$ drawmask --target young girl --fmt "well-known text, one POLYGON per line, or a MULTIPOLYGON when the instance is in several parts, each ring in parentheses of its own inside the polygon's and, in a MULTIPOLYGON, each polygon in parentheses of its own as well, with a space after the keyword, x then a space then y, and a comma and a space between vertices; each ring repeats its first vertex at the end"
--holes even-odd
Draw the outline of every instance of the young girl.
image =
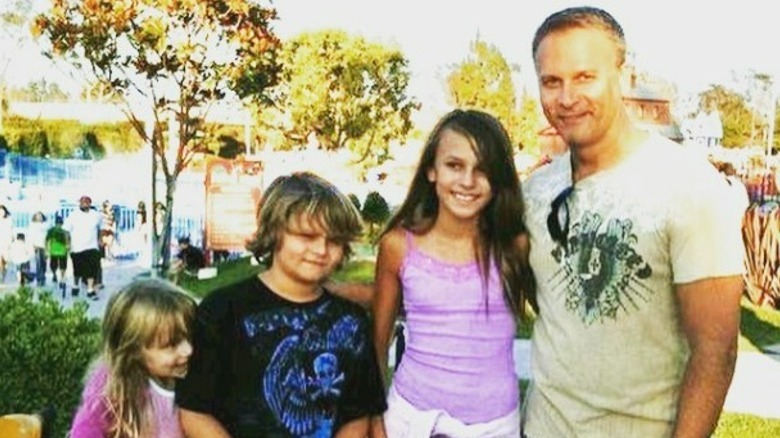
POLYGON ((35 273, 36 284, 44 287, 46 278, 46 236, 48 229, 47 217, 39 210, 32 216, 27 233, 29 242, 34 247, 35 273))
POLYGON ((406 198, 381 236, 376 271, 376 294, 373 307, 375 345, 381 366, 386 367, 388 348, 400 303, 405 310, 408 335, 403 360, 395 374, 388 395, 388 407, 383 423, 376 417, 371 431, 377 436, 401 437, 442 435, 450 437, 519 436, 519 396, 513 358, 513 341, 516 327, 515 314, 522 315, 533 288, 533 280, 526 261, 527 244, 519 182, 511 154, 511 145, 505 130, 494 117, 479 111, 454 110, 443 117, 429 136, 406 198))
POLYGON ((247 248, 270 266, 258 276, 214 291, 200 303, 193 339, 195 352, 192 358, 190 372, 177 388, 176 400, 181 409, 181 421, 188 438, 322 437, 364 438, 368 432, 370 417, 382 414, 385 408, 384 390, 370 335, 370 326, 365 309, 331 294, 322 284, 350 252, 350 243, 360 235, 361 219, 352 202, 327 181, 307 172, 278 177, 263 194, 258 216, 258 228, 247 248))
POLYGON ((174 405, 174 380, 186 374, 192 349, 189 342, 191 325, 194 319, 196 303, 188 294, 170 283, 155 278, 135 281, 111 297, 108 303, 102 324, 103 352, 90 373, 82 397, 82 401, 73 421, 70 438, 112 438, 183 437, 178 418, 178 410, 174 405))

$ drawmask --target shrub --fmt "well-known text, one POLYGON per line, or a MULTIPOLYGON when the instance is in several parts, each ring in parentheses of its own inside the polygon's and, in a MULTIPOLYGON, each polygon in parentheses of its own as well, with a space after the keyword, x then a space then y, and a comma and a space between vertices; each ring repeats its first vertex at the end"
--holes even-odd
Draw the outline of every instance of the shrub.
POLYGON ((353 193, 349 193, 347 196, 348 198, 357 210, 359 213, 361 209, 361 205, 360 200, 357 195, 353 193))
POLYGON ((52 436, 65 436, 79 401, 85 374, 88 366, 98 353, 100 333, 99 320, 87 318, 87 303, 77 303, 72 309, 65 309, 53 298, 45 293, 36 299, 32 289, 22 288, 16 293, 6 293, 6 297, 0 300, 0 382, 0 413, 30 413, 40 411, 43 407, 51 406, 57 411, 52 436))
POLYGON ((387 202, 380 193, 373 191, 368 193, 364 202, 361 212, 363 220, 368 224, 369 238, 373 242, 376 237, 379 230, 390 217, 390 210, 387 202))

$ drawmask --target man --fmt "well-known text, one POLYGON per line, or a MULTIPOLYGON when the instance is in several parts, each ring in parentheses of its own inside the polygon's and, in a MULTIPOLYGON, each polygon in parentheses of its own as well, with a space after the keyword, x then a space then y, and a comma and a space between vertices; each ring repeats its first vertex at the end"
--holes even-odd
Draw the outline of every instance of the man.
POLYGON ((704 158, 690 153, 674 142, 641 130, 630 121, 621 97, 620 80, 626 50, 622 29, 610 14, 596 8, 576 7, 553 14, 538 29, 532 46, 544 115, 569 146, 569 151, 534 173, 524 187, 531 241, 530 261, 538 284, 539 315, 532 338, 532 385, 525 410, 524 432, 528 438, 604 436, 629 437, 704 437, 714 431, 733 373, 736 355, 744 251, 739 223, 719 205, 727 189, 725 181, 704 158))
POLYGON ((79 208, 71 213, 66 219, 64 229, 70 234, 70 244, 71 258, 73 265, 73 281, 72 296, 78 296, 80 283, 86 283, 87 291, 87 297, 93 300, 99 300, 95 286, 95 280, 98 274, 101 259, 98 238, 103 215, 91 208, 92 202, 90 196, 82 196, 79 200, 79 208))

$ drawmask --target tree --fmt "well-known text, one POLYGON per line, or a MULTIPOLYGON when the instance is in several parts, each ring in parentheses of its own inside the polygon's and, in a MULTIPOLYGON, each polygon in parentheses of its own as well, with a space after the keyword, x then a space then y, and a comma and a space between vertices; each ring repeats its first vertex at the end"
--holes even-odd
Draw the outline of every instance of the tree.
POLYGON ((274 125, 284 133, 279 145, 281 149, 304 147, 310 138, 315 138, 318 147, 327 150, 349 149, 355 156, 354 162, 366 169, 387 160, 390 141, 405 141, 412 128, 411 114, 420 105, 406 94, 410 75, 407 61, 399 50, 372 43, 361 37, 353 37, 342 31, 329 30, 312 33, 304 33, 285 43, 280 54, 283 67, 280 83, 275 91, 279 97, 275 111, 264 116, 275 120, 264 120, 264 124, 274 125))
POLYGON ((465 60, 455 66, 447 79, 448 87, 451 99, 456 106, 482 110, 494 115, 509 131, 515 122, 516 98, 514 85, 512 79, 512 70, 501 52, 494 46, 482 41, 477 38, 471 45, 471 53, 465 60))
MULTIPOLYGON (((154 267, 167 267, 170 258, 171 222, 177 177, 202 149, 199 139, 210 104, 232 96, 257 103, 267 101, 266 89, 275 84, 278 71, 275 54, 280 42, 270 29, 271 22, 276 19, 276 10, 246 0, 53 0, 49 10, 35 18, 34 32, 47 45, 47 55, 64 57, 93 77, 93 84, 97 83, 113 96, 121 96, 123 110, 137 132, 152 149, 152 175, 161 167, 165 182, 165 213, 162 217, 161 235, 152 233, 154 267), (163 134, 167 131, 172 134, 170 140, 163 134)), ((152 205, 157 205, 156 178, 152 177, 152 205)), ((152 224, 153 231, 158 229, 156 216, 152 224)))
POLYGON ((755 128, 754 123, 757 119, 747 104, 745 98, 740 94, 721 85, 711 85, 710 88, 700 94, 699 110, 708 112, 715 108, 719 111, 723 127, 723 135, 722 144, 726 147, 741 147, 749 144, 755 128))
POLYGON ((373 242, 377 236, 380 228, 390 217, 390 209, 388 203, 380 193, 376 191, 370 191, 367 195, 361 210, 361 215, 364 221, 368 224, 369 228, 368 232, 369 240, 373 242))
POLYGON ((57 83, 48 81, 44 78, 34 81, 29 82, 25 87, 8 90, 8 95, 10 99, 18 101, 35 102, 64 102, 68 100, 68 94, 60 88, 57 83))
POLYGON ((477 38, 471 45, 471 51, 465 60, 455 65, 447 78, 447 82, 450 98, 453 104, 458 107, 479 109, 495 116, 506 128, 514 144, 529 150, 538 150, 538 134, 540 115, 537 100, 524 92, 518 108, 516 90, 513 80, 513 72, 518 71, 520 67, 510 66, 498 48, 477 38))

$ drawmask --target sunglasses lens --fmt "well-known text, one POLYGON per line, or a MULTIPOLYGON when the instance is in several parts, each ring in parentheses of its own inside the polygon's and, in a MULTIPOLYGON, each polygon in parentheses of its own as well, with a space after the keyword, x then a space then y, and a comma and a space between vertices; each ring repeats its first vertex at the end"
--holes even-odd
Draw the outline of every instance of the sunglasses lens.
POLYGON ((547 223, 548 231, 553 241, 565 246, 568 235, 568 229, 569 223, 567 199, 573 190, 573 187, 568 187, 561 192, 551 203, 551 211, 547 218, 547 223))

